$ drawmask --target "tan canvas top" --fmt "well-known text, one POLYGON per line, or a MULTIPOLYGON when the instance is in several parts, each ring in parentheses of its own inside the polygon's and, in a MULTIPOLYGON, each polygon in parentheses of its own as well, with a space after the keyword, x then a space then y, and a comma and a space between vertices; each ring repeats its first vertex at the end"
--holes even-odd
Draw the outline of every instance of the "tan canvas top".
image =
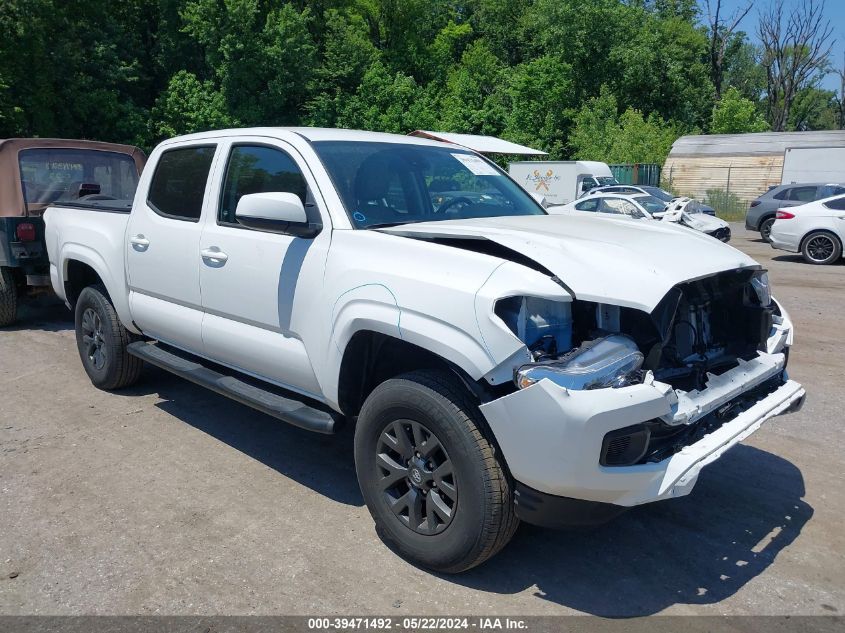
POLYGON ((20 150, 38 148, 80 149, 101 150, 129 155, 134 161, 140 172, 146 162, 146 157, 143 151, 134 146, 93 141, 77 140, 34 138, 0 139, 0 217, 23 216, 27 213, 21 188, 21 178, 18 154, 20 150))

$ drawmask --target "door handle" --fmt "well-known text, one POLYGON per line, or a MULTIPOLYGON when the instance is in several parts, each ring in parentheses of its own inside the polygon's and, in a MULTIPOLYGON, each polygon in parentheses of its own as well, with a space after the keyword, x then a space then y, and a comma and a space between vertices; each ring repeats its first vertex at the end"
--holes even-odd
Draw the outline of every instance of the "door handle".
POLYGON ((210 248, 201 250, 200 253, 201 257, 206 260, 210 260, 217 263, 225 263, 228 259, 228 255, 221 251, 215 247, 210 248))
POLYGON ((139 246, 137 247, 145 248, 149 246, 150 242, 149 240, 145 238, 141 233, 130 238, 130 243, 134 246, 139 246))

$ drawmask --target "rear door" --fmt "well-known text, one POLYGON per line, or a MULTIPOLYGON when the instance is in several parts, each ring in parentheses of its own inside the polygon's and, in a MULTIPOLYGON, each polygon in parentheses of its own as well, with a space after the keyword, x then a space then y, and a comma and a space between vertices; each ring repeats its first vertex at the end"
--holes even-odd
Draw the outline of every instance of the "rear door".
POLYGON ((293 147, 280 140, 259 137, 230 143, 223 149, 215 180, 215 199, 199 244, 200 285, 204 312, 203 337, 206 354, 215 361, 315 398, 320 392, 302 336, 303 330, 319 313, 324 265, 331 234, 329 216, 319 210, 324 208, 313 177, 303 159, 293 147), (324 228, 315 238, 302 238, 280 233, 246 228, 238 223, 235 214, 238 201, 243 195, 264 192, 289 192, 301 197, 310 220, 322 221, 324 228))
POLYGON ((195 353, 203 353, 201 326, 203 314, 199 283, 201 219, 206 202, 209 176, 217 149, 216 144, 185 143, 165 150, 154 163, 145 200, 136 200, 126 234, 126 262, 130 293, 130 305, 133 319, 145 334, 195 353))
POLYGON ((799 185, 782 190, 774 195, 774 199, 778 201, 777 208, 796 206, 808 203, 818 199, 818 192, 819 188, 815 185, 799 185))

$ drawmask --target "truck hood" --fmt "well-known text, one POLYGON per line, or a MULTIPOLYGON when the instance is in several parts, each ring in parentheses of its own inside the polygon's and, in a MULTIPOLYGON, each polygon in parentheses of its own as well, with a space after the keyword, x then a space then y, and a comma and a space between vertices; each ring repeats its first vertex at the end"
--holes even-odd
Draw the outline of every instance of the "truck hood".
MULTIPOLYGON (((755 261, 739 251, 704 234, 670 224, 549 215, 453 220, 408 224, 378 230, 394 235, 418 239, 489 240, 534 261, 553 273, 578 299, 608 303, 651 312, 671 288, 677 284, 729 270, 757 266, 755 261)), ((457 245, 470 248, 465 242, 457 245)))

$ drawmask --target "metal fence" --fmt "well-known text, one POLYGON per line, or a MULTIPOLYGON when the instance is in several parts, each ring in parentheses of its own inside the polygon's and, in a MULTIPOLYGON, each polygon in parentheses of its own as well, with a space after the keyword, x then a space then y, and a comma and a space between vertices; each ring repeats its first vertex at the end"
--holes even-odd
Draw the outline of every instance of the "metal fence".
POLYGON ((767 191, 772 186, 780 184, 782 167, 778 165, 761 165, 749 166, 680 164, 674 163, 663 170, 663 187, 678 195, 688 196, 699 200, 713 207, 719 216, 725 219, 737 221, 743 219, 751 201, 767 191))
POLYGON ((609 166, 615 178, 620 184, 641 185, 651 185, 656 186, 660 184, 661 167, 657 164, 613 164, 609 166))

